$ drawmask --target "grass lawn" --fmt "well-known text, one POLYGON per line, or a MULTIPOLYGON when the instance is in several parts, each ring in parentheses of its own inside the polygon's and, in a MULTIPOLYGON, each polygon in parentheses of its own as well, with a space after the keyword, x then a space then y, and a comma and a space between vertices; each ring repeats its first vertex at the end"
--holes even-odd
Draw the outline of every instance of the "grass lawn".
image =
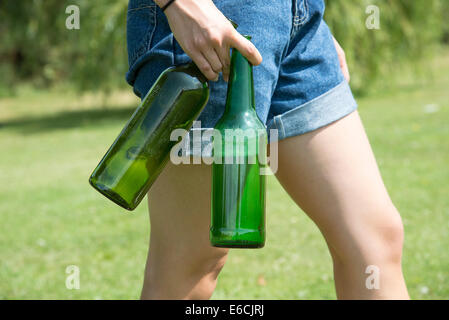
MULTIPOLYGON (((139 297, 149 236, 147 207, 145 201, 131 215, 97 193, 87 182, 89 175, 139 102, 129 91, 115 94, 104 106, 97 95, 85 95, 80 98, 73 92, 63 93, 59 91, 44 92, 22 89, 15 98, 0 98, 0 299, 133 299, 139 297), (66 289, 66 268, 69 264, 80 267, 80 290, 66 289)), ((404 271, 411 296, 416 299, 449 299, 449 54, 439 60, 433 82, 420 86, 406 86, 395 91, 359 99, 359 111, 364 122, 388 189, 404 220, 405 228, 404 271)), ((323 239, 316 227, 285 193, 274 178, 270 178, 268 191, 267 244, 263 250, 232 250, 213 297, 217 299, 335 299, 331 261, 323 239)))

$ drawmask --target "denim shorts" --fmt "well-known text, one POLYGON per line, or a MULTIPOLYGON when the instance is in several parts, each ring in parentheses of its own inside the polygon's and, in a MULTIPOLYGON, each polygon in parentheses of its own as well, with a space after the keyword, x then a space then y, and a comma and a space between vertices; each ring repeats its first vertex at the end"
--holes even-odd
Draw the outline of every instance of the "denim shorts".
MULTIPOLYGON (((253 68, 254 78, 256 111, 261 121, 265 124, 267 129, 278 129, 278 140, 309 132, 329 124, 353 112, 357 107, 350 88, 341 71, 337 54, 330 31, 323 19, 324 7, 324 0, 281 0, 277 1, 255 0, 240 1, 232 0, 215 0, 215 5, 227 17, 236 22, 240 33, 251 35, 253 43, 261 53, 263 60, 262 64, 253 68)), ((165 15, 152 0, 129 0, 127 17, 127 37, 129 68, 125 78, 140 98, 144 97, 162 71, 171 66, 192 61, 182 49, 171 32, 165 15)), ((210 83, 210 100, 198 119, 201 123, 201 129, 213 128, 223 113, 226 97, 227 84, 220 75, 219 81, 210 83)), ((202 141, 205 146, 210 142, 202 141)))

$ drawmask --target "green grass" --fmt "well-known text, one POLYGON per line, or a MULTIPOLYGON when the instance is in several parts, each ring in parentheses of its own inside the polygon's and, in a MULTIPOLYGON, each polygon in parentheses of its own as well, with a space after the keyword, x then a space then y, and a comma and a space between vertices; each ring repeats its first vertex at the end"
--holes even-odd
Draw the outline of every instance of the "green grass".
MULTIPOLYGON (((42 92, 21 89, 16 97, 0 100, 0 298, 7 299, 55 298, 60 299, 128 299, 139 298, 149 234, 147 207, 144 202, 131 215, 101 196, 88 185, 87 178, 139 101, 129 93, 118 94, 106 102, 107 107, 101 107, 101 99, 94 95, 79 97, 74 93, 42 92), (81 290, 69 290, 65 288, 66 266, 79 265, 81 290)), ((434 82, 419 86, 410 85, 381 95, 359 99, 359 108, 388 189, 403 218, 405 227, 404 272, 411 296, 416 299, 449 299, 449 90, 449 57, 438 59, 434 82)), ((243 298, 294 299, 335 299, 331 261, 324 242, 317 228, 293 202, 274 179, 270 177, 268 190, 267 243, 263 250, 232 250, 213 297, 217 299, 243 298)))

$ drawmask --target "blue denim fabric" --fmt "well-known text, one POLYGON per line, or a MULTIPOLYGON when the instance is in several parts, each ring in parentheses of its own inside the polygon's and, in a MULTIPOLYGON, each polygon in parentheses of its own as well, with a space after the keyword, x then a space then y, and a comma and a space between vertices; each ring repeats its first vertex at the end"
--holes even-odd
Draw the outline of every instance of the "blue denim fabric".
MULTIPOLYGON (((341 118, 355 110, 357 106, 350 89, 342 74, 330 31, 323 19, 324 7, 324 0, 279 0, 275 1, 255 0, 240 1, 230 0, 217 0, 213 2, 223 14, 237 23, 239 33, 252 35, 252 40, 264 59, 261 65, 254 67, 254 75, 256 110, 259 117, 268 129, 278 129, 279 139, 301 134, 317 129, 341 118)), ((171 32, 166 18, 158 6, 151 0, 130 0, 127 19, 127 37, 129 62, 130 68, 125 78, 139 97, 143 98, 162 71, 171 66, 192 61, 181 48, 171 32)), ((219 82, 210 82, 211 93, 209 101, 199 118, 202 128, 212 128, 222 115, 225 103, 227 83, 220 77, 219 82)))

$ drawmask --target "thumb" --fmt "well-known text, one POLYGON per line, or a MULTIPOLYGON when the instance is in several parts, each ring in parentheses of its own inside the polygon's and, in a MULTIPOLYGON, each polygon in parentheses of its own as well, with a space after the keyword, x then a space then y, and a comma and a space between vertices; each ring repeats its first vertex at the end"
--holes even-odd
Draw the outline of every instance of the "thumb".
POLYGON ((239 33, 235 30, 231 39, 230 47, 232 47, 236 49, 253 65, 259 65, 262 61, 262 57, 260 53, 253 43, 244 37, 239 33))

